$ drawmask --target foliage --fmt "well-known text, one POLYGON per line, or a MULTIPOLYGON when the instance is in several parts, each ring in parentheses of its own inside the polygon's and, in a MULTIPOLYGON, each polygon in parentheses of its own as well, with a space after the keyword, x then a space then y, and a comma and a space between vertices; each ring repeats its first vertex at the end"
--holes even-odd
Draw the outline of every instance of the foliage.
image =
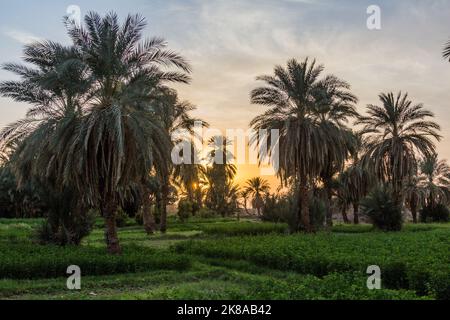
POLYGON ((129 218, 128 214, 120 207, 117 210, 116 217, 116 219, 115 217, 117 227, 124 227, 127 225, 129 218))
POLYGON ((450 218, 450 211, 448 207, 442 204, 437 204, 433 206, 427 206, 423 207, 420 211, 420 220, 422 223, 439 222, 449 222, 450 218))
POLYGON ((402 227, 403 220, 401 208, 393 198, 391 188, 384 186, 373 189, 366 198, 362 200, 362 213, 370 218, 374 226, 381 230, 388 231, 399 231, 402 227))
MULTIPOLYGON (((291 232, 298 231, 297 226, 297 221, 296 217, 297 207, 296 195, 292 193, 281 195, 267 195, 265 198, 263 210, 262 220, 272 222, 283 222, 288 224, 291 232)), ((308 211, 309 209, 309 219, 311 224, 316 230, 320 230, 324 225, 326 210, 324 202, 317 197, 311 196, 309 199, 308 211)))
POLYGON ((367 106, 368 115, 360 118, 356 123, 364 125, 362 132, 364 138, 365 153, 362 159, 365 166, 374 172, 375 176, 383 182, 390 184, 395 201, 399 206, 402 201, 404 184, 407 179, 415 174, 417 166, 417 155, 427 157, 435 153, 435 145, 433 139, 439 141, 441 137, 438 133, 440 126, 429 119, 434 116, 432 112, 425 109, 422 104, 415 104, 408 98, 408 94, 403 94, 399 92, 396 98, 393 93, 382 94, 378 95, 383 106, 371 105, 367 106))
POLYGON ((389 288, 396 289, 400 288, 414 290, 421 294, 432 294, 439 298, 444 298, 449 289, 449 282, 442 283, 437 280, 444 281, 449 278, 448 263, 448 247, 445 240, 448 236, 448 230, 443 229, 429 232, 391 233, 356 233, 345 236, 338 234, 319 233, 315 235, 292 235, 288 236, 268 235, 253 237, 236 237, 223 239, 193 240, 177 244, 176 248, 180 253, 199 255, 203 257, 224 259, 228 261, 244 259, 261 267, 268 267, 283 271, 291 270, 304 274, 309 274, 321 277, 334 272, 338 273, 353 272, 365 274, 368 265, 378 265, 383 271, 383 288, 389 288))
POLYGON ((193 215, 193 203, 188 200, 180 200, 178 204, 178 209, 177 214, 181 221, 184 222, 188 219, 193 215))
MULTIPOLYGON (((291 178, 296 179, 298 198, 301 205, 297 209, 297 230, 313 231, 309 219, 308 200, 309 186, 318 176, 326 171, 329 179, 328 168, 334 165, 337 167, 342 166, 349 153, 352 146, 349 137, 349 131, 345 124, 350 116, 356 115, 354 105, 358 99, 349 90, 349 84, 333 75, 326 76, 320 80, 324 67, 306 59, 302 62, 292 59, 287 62, 287 68, 279 66, 275 67, 273 76, 265 75, 257 78, 266 84, 253 90, 251 94, 252 103, 268 107, 267 111, 253 119, 250 124, 255 131, 262 129, 278 129, 279 137, 272 137, 269 130, 268 154, 260 155, 263 160, 279 150, 279 167, 278 174, 285 183, 291 178)), ((260 141, 256 138, 250 143, 258 145, 260 141)))
POLYGON ((217 216, 217 213, 214 211, 210 209, 206 208, 201 208, 196 214, 197 217, 204 219, 213 218, 217 216))
POLYGON ((450 203, 450 167, 445 160, 439 160, 437 155, 435 154, 424 158, 424 159, 419 162, 420 174, 418 183, 422 194, 422 203, 426 206, 432 207, 436 204, 446 204, 450 203))
POLYGON ((243 192, 247 198, 249 195, 252 199, 252 206, 257 209, 258 215, 259 217, 261 214, 261 210, 264 205, 264 200, 263 196, 270 191, 270 186, 267 180, 263 179, 259 177, 257 177, 247 180, 243 192))
POLYGON ((200 230, 209 235, 226 236, 232 236, 255 235, 267 234, 274 233, 279 233, 284 234, 287 230, 287 225, 280 223, 267 223, 245 222, 237 222, 230 223, 227 222, 223 223, 206 224, 200 227, 200 230))
POLYGON ((69 265, 79 265, 85 276, 90 275, 112 274, 117 273, 129 273, 157 269, 167 270, 168 269, 183 270, 188 268, 190 264, 189 259, 185 256, 158 251, 135 246, 131 246, 125 249, 122 255, 112 257, 99 248, 73 247, 38 246, 33 244, 0 244, 0 259, 2 263, 0 266, 0 278, 23 279, 30 279, 60 277, 66 276, 66 270, 69 265))
POLYGON ((27 45, 25 49, 25 61, 34 64, 33 68, 15 64, 8 64, 3 68, 19 75, 22 80, 5 82, 0 85, 0 93, 17 101, 30 103, 35 106, 28 112, 27 117, 7 127, 2 133, 3 146, 19 145, 11 160, 21 177, 20 181, 25 181, 30 176, 38 176, 55 186, 60 186, 78 191, 81 200, 102 211, 102 215, 106 220, 108 249, 110 253, 121 253, 115 225, 115 215, 119 202, 119 194, 131 184, 141 184, 152 168, 161 176, 167 176, 171 145, 169 134, 164 128, 153 105, 163 93, 165 83, 170 82, 188 83, 190 66, 181 56, 165 48, 166 44, 163 39, 157 38, 141 41, 143 30, 146 25, 145 19, 138 15, 127 17, 124 23, 120 24, 117 14, 110 13, 103 17, 91 11, 86 15, 84 25, 79 25, 66 17, 65 24, 72 43, 67 47, 48 41, 27 45))
POLYGON ((287 223, 294 220, 292 211, 295 207, 293 197, 289 195, 267 194, 264 199, 264 205, 262 209, 262 215, 261 217, 262 221, 279 223, 277 222, 283 222, 287 223))
POLYGON ((45 193, 48 191, 43 184, 35 182, 28 181, 19 188, 15 176, 8 166, 0 167, 0 217, 9 218, 29 218, 42 217, 47 209, 47 205, 43 198, 45 193))

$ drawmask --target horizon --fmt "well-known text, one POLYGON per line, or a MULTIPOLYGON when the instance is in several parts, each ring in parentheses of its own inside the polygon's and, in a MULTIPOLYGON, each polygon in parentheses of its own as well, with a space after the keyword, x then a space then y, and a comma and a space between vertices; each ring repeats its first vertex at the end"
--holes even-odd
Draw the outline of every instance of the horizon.
MULTIPOLYGON (((122 20, 128 13, 139 13, 146 18, 148 25, 144 32, 146 37, 159 36, 167 40, 169 48, 178 52, 189 60, 193 68, 191 85, 174 85, 182 100, 187 100, 198 107, 194 114, 223 132, 227 129, 247 129, 251 119, 265 109, 260 106, 251 104, 249 96, 251 90, 260 84, 255 78, 260 75, 271 74, 275 65, 285 65, 288 59, 295 58, 299 60, 309 57, 326 66, 323 75, 333 74, 350 83, 352 92, 359 98, 357 110, 363 114, 367 104, 378 104, 378 95, 383 92, 407 92, 414 103, 422 103, 435 114, 435 119, 441 126, 442 141, 436 144, 440 159, 450 159, 450 148, 447 141, 450 136, 450 120, 446 112, 450 98, 450 81, 448 63, 442 57, 442 49, 450 37, 446 29, 450 5, 449 1, 376 1, 381 10, 381 30, 369 30, 366 25, 368 16, 366 9, 373 1, 360 1, 356 4, 348 0, 339 2, 306 0, 260 1, 257 8, 249 1, 155 1, 150 4, 141 0, 127 2, 113 1, 92 3, 85 1, 53 3, 47 0, 37 3, 23 0, 9 6, 9 10, 0 12, 0 63, 20 61, 23 45, 35 40, 43 39, 69 43, 62 20, 70 4, 79 6, 82 16, 92 10, 102 14, 114 9, 122 20), (36 19, 36 12, 42 13, 36 19)), ((0 97, 1 127, 22 117, 30 106, 0 97)), ((238 165, 237 183, 242 184, 249 178, 260 175, 257 165, 238 165)), ((1 70, 0 81, 13 79, 13 75, 1 70)), ((266 176, 274 189, 278 181, 275 177, 266 176)))

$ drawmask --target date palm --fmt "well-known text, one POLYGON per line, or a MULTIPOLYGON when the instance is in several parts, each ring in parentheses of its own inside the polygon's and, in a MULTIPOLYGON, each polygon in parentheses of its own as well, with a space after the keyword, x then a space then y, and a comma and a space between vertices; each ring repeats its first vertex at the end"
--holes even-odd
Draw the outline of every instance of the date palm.
MULTIPOLYGON (((178 132, 183 131, 187 133, 191 136, 195 135, 194 127, 196 123, 200 123, 204 128, 209 125, 200 119, 193 117, 189 114, 197 108, 186 101, 180 101, 176 91, 168 88, 162 88, 153 106, 155 112, 155 116, 160 119, 166 132, 171 136, 178 132)), ((193 183, 198 183, 199 165, 193 161, 196 153, 191 149, 191 164, 184 164, 173 166, 171 158, 166 165, 167 171, 162 174, 158 175, 161 182, 161 203, 158 204, 161 215, 161 221, 160 228, 161 232, 166 232, 167 210, 167 199, 169 191, 170 177, 172 174, 175 179, 180 179, 187 191, 189 199, 193 202, 194 192, 193 183)), ((185 143, 191 144, 188 138, 187 141, 185 136, 174 140, 171 149, 173 149, 174 144, 185 143)))
MULTIPOLYGON (((355 99, 348 91, 348 84, 331 75, 320 80, 324 67, 316 64, 314 59, 311 63, 307 58, 302 62, 293 59, 288 61, 286 69, 276 65, 273 76, 267 75, 256 78, 265 82, 265 86, 254 89, 251 94, 252 103, 261 105, 269 108, 266 112, 253 119, 250 124, 254 130, 266 129, 279 129, 279 138, 277 142, 279 149, 279 167, 278 174, 282 181, 286 182, 292 177, 296 184, 298 206, 297 219, 297 230, 313 231, 310 221, 308 203, 312 183, 330 163, 345 158, 344 152, 338 147, 343 145, 343 136, 341 128, 347 113, 333 108, 341 102, 348 101, 348 108, 355 99), (328 117, 337 119, 330 122, 328 117), (335 109, 337 114, 332 115, 335 109)), ((271 143, 271 131, 269 131, 269 155, 275 151, 276 146, 271 143)), ((254 139, 253 143, 259 142, 254 139)))
POLYGON ((329 143, 324 146, 330 149, 327 151, 327 160, 320 174, 324 186, 325 196, 326 218, 326 223, 328 227, 332 227, 332 212, 331 203, 333 191, 333 177, 339 172, 343 170, 345 162, 355 151, 357 139, 347 125, 350 118, 359 116, 354 107, 358 100, 354 95, 349 92, 350 88, 349 84, 333 76, 328 76, 317 85, 315 96, 315 104, 316 114, 321 128, 326 135, 330 137, 338 137, 333 141, 336 143, 329 143))
POLYGON ((253 200, 253 207, 257 209, 258 216, 262 215, 261 214, 261 210, 264 204, 263 197, 266 194, 270 191, 270 186, 267 180, 263 179, 259 177, 255 177, 246 181, 246 185, 244 188, 246 197, 250 196, 253 200))
POLYGON ((365 140, 365 153, 363 161, 367 168, 372 168, 377 178, 391 185, 395 202, 400 205, 403 200, 402 190, 407 179, 414 174, 417 167, 417 155, 427 157, 435 154, 435 145, 433 140, 439 141, 441 137, 438 133, 440 126, 428 118, 433 117, 433 113, 425 109, 422 104, 415 104, 408 99, 408 95, 400 92, 395 97, 393 93, 380 94, 381 106, 367 105, 367 116, 362 117, 357 123, 364 125, 362 132, 365 140))
POLYGON ((56 221, 63 221, 67 222, 87 213, 87 206, 82 193, 76 191, 72 183, 68 181, 64 184, 57 183, 57 175, 63 170, 64 164, 56 155, 62 152, 69 137, 75 131, 86 111, 83 107, 89 93, 90 80, 83 65, 75 61, 76 53, 72 47, 65 47, 57 43, 46 41, 25 46, 23 57, 27 65, 7 63, 2 68, 16 74, 21 79, 13 81, 5 81, 0 84, 0 94, 19 102, 24 102, 32 105, 25 117, 5 127, 0 134, 0 152, 8 155, 9 163, 17 178, 20 187, 29 185, 30 181, 38 180, 53 191, 48 196, 52 203, 50 210, 52 228, 57 228, 56 221), (63 206, 55 205, 64 201, 64 210, 60 210, 63 206))
POLYGON ((413 220, 413 224, 418 222, 417 216, 417 212, 420 206, 423 205, 425 197, 425 190, 422 185, 421 180, 416 174, 408 178, 407 182, 405 184, 404 195, 405 193, 405 204, 409 209, 411 213, 413 220))
MULTIPOLYGON (((161 122, 155 115, 152 105, 162 86, 169 81, 186 83, 189 79, 186 74, 191 70, 185 60, 177 54, 165 49, 165 42, 158 38, 141 41, 145 20, 138 15, 128 16, 121 26, 116 13, 111 13, 102 18, 97 13, 89 13, 85 18, 84 26, 78 26, 66 18, 66 27, 73 44, 70 48, 71 55, 60 61, 51 61, 51 56, 42 58, 39 50, 30 53, 31 61, 37 60, 44 65, 50 65, 56 72, 45 74, 51 76, 48 83, 52 84, 59 79, 58 71, 69 66, 78 66, 82 72, 76 73, 85 78, 83 84, 88 86, 82 93, 82 102, 79 109, 73 108, 78 117, 73 117, 73 121, 63 120, 57 133, 49 137, 45 135, 45 126, 55 126, 45 118, 42 125, 33 131, 33 136, 40 137, 47 143, 46 148, 40 149, 40 144, 27 143, 23 154, 27 157, 33 157, 32 165, 35 171, 51 172, 56 185, 70 185, 77 189, 91 206, 98 207, 105 219, 107 248, 110 253, 117 253, 121 251, 117 235, 115 220, 120 190, 124 190, 133 183, 141 183, 152 169, 159 173, 165 170, 170 158, 170 139, 161 122), (174 67, 182 71, 170 71, 169 67, 174 67)), ((25 99, 36 99, 42 109, 47 110, 46 98, 37 93, 47 92, 41 83, 36 88, 36 97, 29 97, 25 95, 25 99)), ((78 83, 69 84, 63 87, 64 92, 79 92, 78 83)), ((28 85, 28 79, 24 78, 23 85, 28 85)))
POLYGON ((141 41, 143 28, 147 25, 140 15, 128 16, 121 26, 116 13, 111 13, 102 18, 97 13, 89 13, 85 18, 85 28, 66 20, 68 31, 75 48, 80 55, 80 61, 85 64, 93 80, 94 93, 90 112, 86 117, 66 154, 66 159, 74 169, 67 173, 81 189, 88 193, 90 200, 99 205, 106 220, 106 239, 110 253, 120 252, 115 223, 118 187, 128 185, 133 182, 139 182, 154 168, 159 175, 164 175, 168 172, 167 165, 170 160, 170 139, 160 118, 155 115, 154 108, 165 82, 178 82, 187 83, 189 79, 186 73, 191 72, 188 63, 178 54, 166 49, 164 40, 157 38, 141 41), (165 71, 166 67, 173 67, 181 71, 165 71))
POLYGON ((450 200, 450 167, 445 160, 439 160, 437 155, 432 155, 420 161, 419 166, 421 174, 420 179, 420 183, 424 192, 426 205, 432 207, 439 203, 442 204, 447 204, 450 200))

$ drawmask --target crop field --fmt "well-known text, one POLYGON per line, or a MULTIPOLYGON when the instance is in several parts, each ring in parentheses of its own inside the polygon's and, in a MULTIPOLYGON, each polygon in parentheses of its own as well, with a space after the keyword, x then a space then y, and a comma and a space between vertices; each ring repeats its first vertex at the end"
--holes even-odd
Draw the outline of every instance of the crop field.
POLYGON ((288 235, 286 225, 227 219, 193 219, 185 223, 170 221, 168 233, 147 236, 142 227, 130 222, 120 230, 119 237, 124 249, 123 255, 112 257, 106 253, 100 221, 96 224, 96 229, 77 247, 42 246, 33 242, 35 229, 42 221, 38 219, 24 220, 10 220, 0 220, 0 299, 365 299, 449 299, 450 281, 450 224, 406 225, 400 233, 386 233, 375 231, 368 225, 336 225, 331 231, 308 235, 288 235), (366 284, 368 276, 366 270, 369 265, 378 265, 381 270, 382 289, 369 291, 366 284), (69 265, 78 265, 81 270, 81 290, 69 290, 66 285, 67 277, 66 270, 69 265))

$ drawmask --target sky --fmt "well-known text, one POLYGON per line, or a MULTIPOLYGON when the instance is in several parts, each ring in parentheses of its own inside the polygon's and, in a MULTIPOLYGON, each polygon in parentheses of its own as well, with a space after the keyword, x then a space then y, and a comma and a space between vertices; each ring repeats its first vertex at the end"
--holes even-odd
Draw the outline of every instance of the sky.
MULTIPOLYGON (((175 86, 183 100, 188 100, 199 108, 194 114, 209 122, 211 127, 221 129, 247 129, 252 118, 264 111, 263 107, 250 104, 249 92, 260 84, 255 79, 258 75, 271 74, 275 65, 284 64, 291 58, 302 60, 307 57, 314 58, 326 67, 324 74, 334 74, 350 83, 354 94, 359 98, 358 109, 363 114, 367 104, 377 104, 380 92, 408 92, 411 99, 434 112, 442 130, 443 140, 437 145, 441 158, 450 159, 450 63, 442 58, 443 45, 450 39, 450 1, 446 0, 255 0, 88 0, 57 1, 5 0, 0 3, 0 63, 20 61, 23 45, 39 39, 47 39, 70 44, 61 20, 70 5, 77 5, 83 15, 90 11, 102 13, 116 11, 122 19, 129 13, 139 13, 148 19, 145 36, 160 36, 167 40, 170 48, 179 52, 191 62, 193 71, 191 84, 175 86), (369 17, 366 9, 371 5, 377 5, 381 11, 381 30, 368 30, 366 22, 369 17)), ((0 98, 0 127, 23 116, 29 106, 0 98)), ((260 174, 255 165, 240 165, 238 169, 238 182, 260 174)), ((15 79, 8 73, 0 70, 0 81, 15 79)), ((265 177, 275 183, 275 177, 265 177)))

